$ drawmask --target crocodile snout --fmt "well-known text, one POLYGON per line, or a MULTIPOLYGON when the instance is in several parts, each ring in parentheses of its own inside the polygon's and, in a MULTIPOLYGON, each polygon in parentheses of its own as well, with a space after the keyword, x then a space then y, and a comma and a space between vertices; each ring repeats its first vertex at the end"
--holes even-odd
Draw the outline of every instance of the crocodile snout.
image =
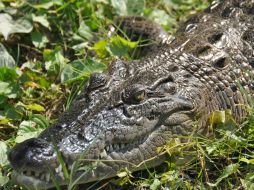
POLYGON ((19 171, 26 168, 36 168, 40 167, 45 157, 48 157, 53 155, 54 151, 53 147, 46 141, 42 139, 38 138, 32 138, 16 145, 9 153, 8 158, 13 168, 19 171))

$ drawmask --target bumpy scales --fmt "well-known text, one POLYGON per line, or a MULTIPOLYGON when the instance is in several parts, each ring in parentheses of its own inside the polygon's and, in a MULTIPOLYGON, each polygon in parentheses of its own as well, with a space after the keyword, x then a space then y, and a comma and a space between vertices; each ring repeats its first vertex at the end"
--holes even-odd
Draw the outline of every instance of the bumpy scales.
MULTIPOLYGON (((141 60, 130 62, 118 61, 114 62, 106 73, 93 75, 84 91, 75 101, 69 111, 61 116, 58 123, 44 131, 38 138, 29 139, 15 146, 9 154, 9 159, 15 171, 14 176, 17 182, 32 188, 49 188, 54 186, 51 175, 62 185, 67 184, 56 151, 60 153, 69 171, 75 161, 82 159, 81 164, 86 170, 78 170, 74 175, 74 180, 79 178, 78 183, 86 183, 114 176, 120 168, 126 167, 133 171, 160 164, 166 159, 163 155, 157 156, 157 148, 162 146, 175 136, 186 136, 194 132, 194 122, 199 121, 199 128, 195 132, 204 134, 210 113, 216 110, 230 109, 237 122, 242 121, 247 114, 244 105, 249 105, 253 94, 254 84, 252 79, 254 62, 254 0, 226 0, 219 2, 215 2, 203 13, 192 18, 181 27, 174 39, 165 40, 166 44, 151 49, 147 56, 141 60)), ((162 42, 166 34, 161 30, 152 28, 158 25, 150 24, 140 18, 135 22, 126 21, 127 28, 136 25, 141 26, 133 29, 134 33, 142 33, 142 23, 146 24, 145 30, 150 27, 152 32, 144 31, 147 36, 162 42)))

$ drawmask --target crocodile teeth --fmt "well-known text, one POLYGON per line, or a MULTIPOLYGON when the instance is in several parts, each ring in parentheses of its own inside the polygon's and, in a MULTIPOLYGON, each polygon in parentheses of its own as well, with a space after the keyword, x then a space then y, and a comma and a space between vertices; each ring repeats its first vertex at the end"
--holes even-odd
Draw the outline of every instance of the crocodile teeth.
POLYGON ((95 173, 93 169, 91 172, 92 173, 92 177, 95 177, 95 173))
POLYGON ((103 152, 100 153, 100 157, 103 158, 105 158, 107 155, 106 151, 104 149, 103 152))
POLYGON ((31 176, 31 171, 28 170, 26 173, 27 176, 31 176))
POLYGON ((72 169, 72 165, 70 164, 67 165, 69 171, 73 170, 72 169))
POLYGON ((39 177, 40 175, 40 173, 39 172, 35 172, 35 177, 39 177))
POLYGON ((114 150, 112 145, 109 145, 109 150, 110 152, 114 150))
POLYGON ((45 174, 41 174, 40 179, 43 180, 45 179, 45 174))
POLYGON ((63 179, 64 179, 64 175, 62 171, 60 171, 59 176, 63 179))
POLYGON ((49 182, 50 180, 50 173, 47 173, 46 176, 46 181, 49 182))
POLYGON ((126 146, 122 143, 120 145, 121 150, 122 149, 126 146))
POLYGON ((62 165, 61 164, 56 168, 55 169, 56 173, 58 173, 62 172, 62 165))
POLYGON ((117 144, 113 144, 113 148, 114 150, 118 150, 119 149, 119 145, 117 144))

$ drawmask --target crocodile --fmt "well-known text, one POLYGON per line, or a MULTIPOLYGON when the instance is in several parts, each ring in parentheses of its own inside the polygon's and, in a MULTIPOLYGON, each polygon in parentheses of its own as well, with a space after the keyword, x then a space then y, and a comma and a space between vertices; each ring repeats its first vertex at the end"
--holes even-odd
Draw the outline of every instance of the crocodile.
MULTIPOLYGON (((146 56, 138 60, 129 61, 117 60, 112 63, 107 71, 92 75, 87 85, 82 92, 76 99, 69 110, 61 115, 57 123, 49 127, 36 138, 29 139, 15 146, 10 152, 8 158, 14 170, 13 177, 16 182, 32 189, 45 189, 53 187, 56 181, 61 185, 67 185, 69 181, 63 171, 71 172, 75 162, 79 161, 80 169, 73 173, 72 180, 79 184, 97 181, 115 176, 121 168, 127 168, 131 171, 136 171, 157 166, 164 162, 167 156, 158 152, 158 147, 162 147, 174 138, 188 136, 192 134, 207 134, 210 114, 217 110, 230 110, 236 122, 241 123, 248 114, 245 106, 251 106, 254 87, 253 79, 254 69, 254 0, 226 0, 213 2, 206 10, 192 17, 182 25, 173 38, 168 38, 162 30, 156 29, 149 33, 148 29, 155 24, 148 24, 144 27, 136 27, 133 32, 140 33, 146 29, 146 34, 162 44, 147 52, 146 56)), ((139 26, 143 21, 138 18, 135 22, 128 21, 124 24, 131 30, 131 26, 139 26)), ((179 139, 184 143, 184 137, 179 139)))

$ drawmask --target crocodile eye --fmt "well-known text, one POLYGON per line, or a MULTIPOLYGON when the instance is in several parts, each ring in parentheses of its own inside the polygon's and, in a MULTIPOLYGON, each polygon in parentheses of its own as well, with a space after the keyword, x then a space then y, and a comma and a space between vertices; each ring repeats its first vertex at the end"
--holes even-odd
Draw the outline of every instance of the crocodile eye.
POLYGON ((105 85, 107 81, 107 75, 103 73, 97 73, 93 74, 90 78, 89 82, 88 87, 87 87, 89 91, 93 90, 105 85))
POLYGON ((141 102, 145 100, 147 96, 147 93, 145 88, 140 85, 136 85, 126 89, 125 90, 122 95, 122 98, 125 103, 130 104, 136 104, 141 102))

